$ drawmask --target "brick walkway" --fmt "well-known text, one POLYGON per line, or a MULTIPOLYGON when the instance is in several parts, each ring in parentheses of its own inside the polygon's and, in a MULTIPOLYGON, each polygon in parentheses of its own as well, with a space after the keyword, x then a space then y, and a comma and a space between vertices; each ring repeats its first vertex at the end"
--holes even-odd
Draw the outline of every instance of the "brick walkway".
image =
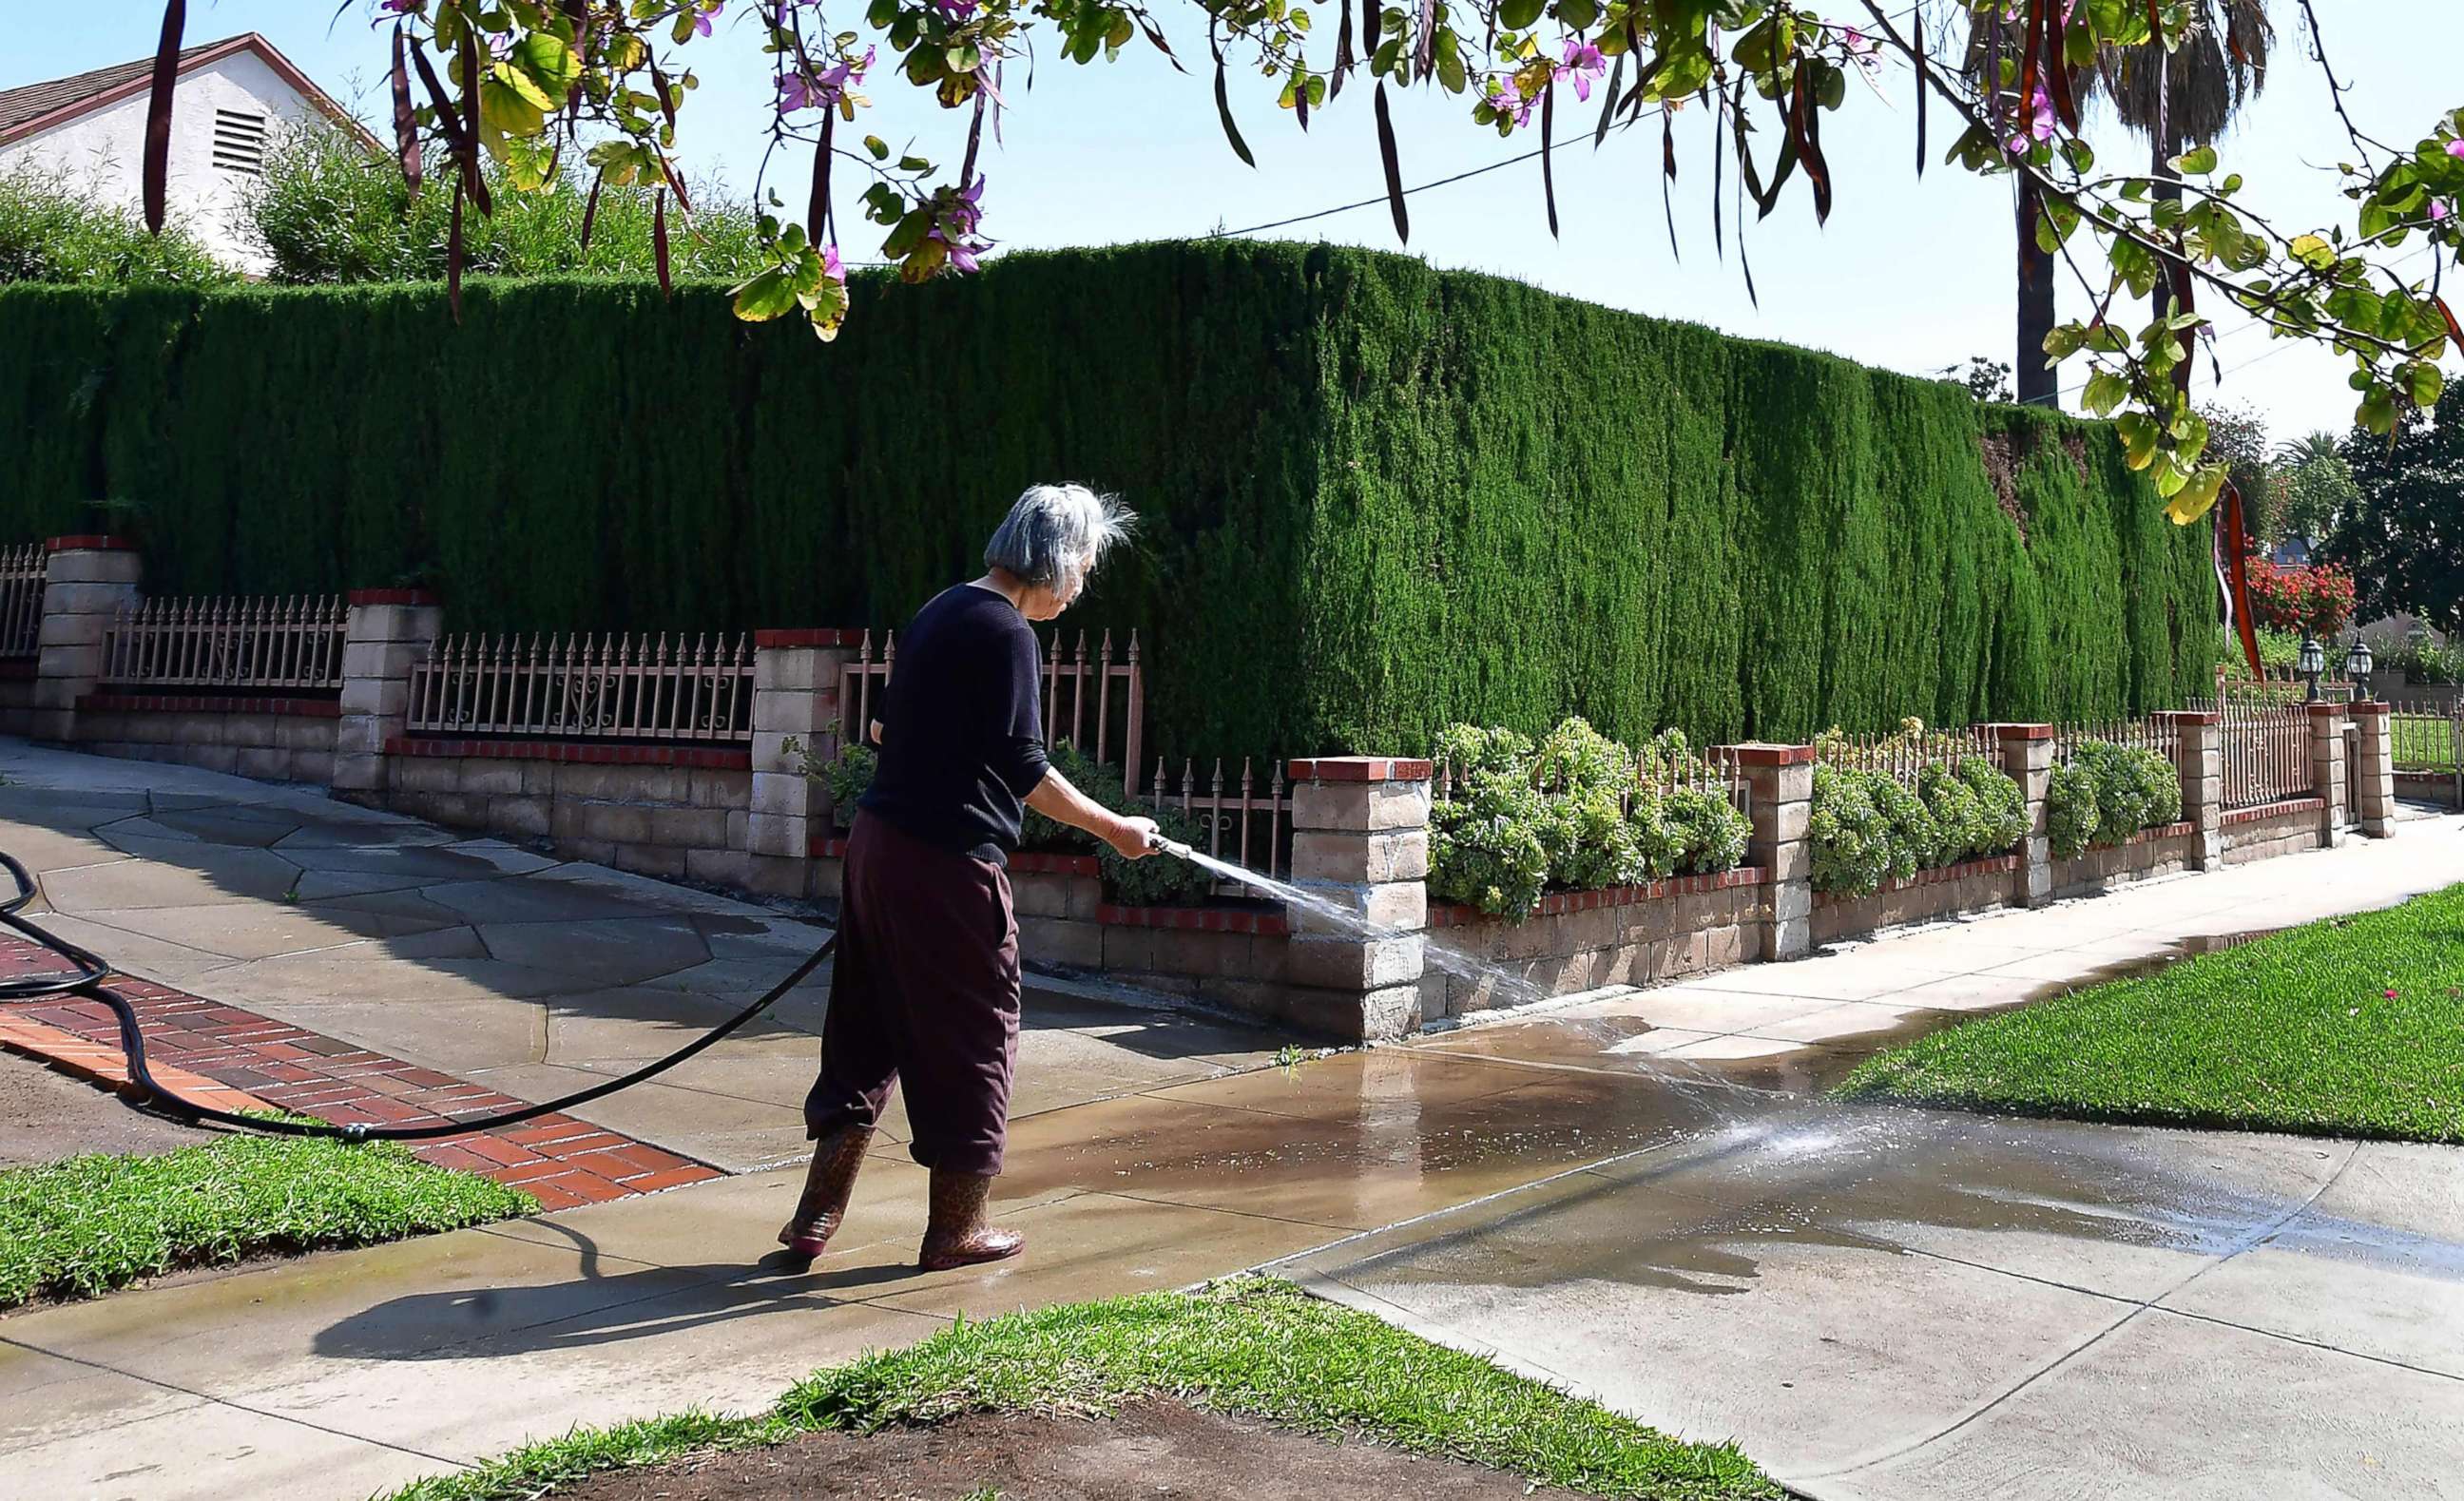
MULTIPOLYGON (((117 976, 107 986, 133 1004, 159 1079, 176 1090, 183 1075, 196 1076, 271 1106, 341 1124, 405 1125, 488 1115, 526 1103, 439 1071, 150 982, 117 976)), ((724 1176, 714 1168, 558 1112, 508 1128, 408 1145, 421 1159, 520 1186, 550 1210, 641 1194, 724 1176)), ((53 1002, 0 1007, 0 1020, 21 1024, 0 1028, 0 1046, 102 1083, 119 1083, 117 1021, 110 1009, 98 1002, 65 996, 53 1002), (111 1049, 105 1059, 95 1056, 95 1044, 111 1049)), ((0 936, 0 977, 54 972, 56 959, 25 939, 0 936)), ((247 1102, 215 1096, 208 1102, 227 1107, 247 1102)))

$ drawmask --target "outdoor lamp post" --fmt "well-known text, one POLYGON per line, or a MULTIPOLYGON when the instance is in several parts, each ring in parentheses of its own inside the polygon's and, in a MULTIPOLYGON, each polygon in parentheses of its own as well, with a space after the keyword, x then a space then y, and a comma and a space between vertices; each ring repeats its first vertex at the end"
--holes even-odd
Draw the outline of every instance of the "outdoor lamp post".
POLYGON ((2297 669, 2307 684, 2307 700, 2315 702, 2319 697, 2319 680, 2325 668, 2324 649, 2315 637, 2305 633, 2299 648, 2297 669))
POLYGON ((2374 658, 2366 640, 2357 633, 2349 648, 2343 663, 2344 675, 2355 685, 2355 701, 2368 701, 2371 696, 2368 678, 2374 668, 2374 658))

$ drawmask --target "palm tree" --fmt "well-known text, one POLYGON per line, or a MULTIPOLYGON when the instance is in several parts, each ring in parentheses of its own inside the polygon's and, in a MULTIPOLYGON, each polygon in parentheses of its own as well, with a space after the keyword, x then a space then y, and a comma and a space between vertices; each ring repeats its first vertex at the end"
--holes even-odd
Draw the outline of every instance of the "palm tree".
MULTIPOLYGON (((2158 45, 2109 51, 2100 64, 2103 84, 2123 123, 2150 140, 2156 199, 2179 202, 2183 193, 2171 162, 2186 151, 2217 140, 2242 106, 2263 91, 2274 33, 2265 0, 2190 0, 2194 11, 2191 29, 2177 51, 2168 54, 2158 45)), ((2152 297, 2155 318, 2170 313, 2171 289, 2160 282, 2152 297)))
MULTIPOLYGON (((2015 377, 2019 403, 2051 407, 2057 404, 2058 374, 2047 362, 2043 344, 2057 323, 2057 257, 2039 247, 2035 231, 2043 210, 2043 192, 2033 176, 2017 172, 2015 209, 2017 310, 2015 377)), ((2022 14, 1997 17, 1997 10, 1990 7, 1980 14, 1970 13, 1965 72, 1972 84, 1989 99, 2005 92, 1999 77, 2002 59, 2019 55, 2026 46, 2027 25, 2022 14)), ((2103 80, 2097 70, 2073 68, 2068 74, 2074 99, 2083 111, 2103 80)), ((2029 101, 2018 101, 2023 114, 2029 101)))

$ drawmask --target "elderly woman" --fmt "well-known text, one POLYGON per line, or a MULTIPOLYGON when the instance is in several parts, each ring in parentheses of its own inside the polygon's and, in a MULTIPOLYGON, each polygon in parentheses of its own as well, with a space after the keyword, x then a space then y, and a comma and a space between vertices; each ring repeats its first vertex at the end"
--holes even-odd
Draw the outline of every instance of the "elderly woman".
POLYGON ((877 775, 860 804, 847 849, 840 939, 819 1076, 803 1107, 809 1137, 817 1142, 805 1189, 780 1241, 800 1256, 818 1256, 843 1219, 855 1178, 891 1088, 905 1081, 913 1159, 930 1170, 930 1206, 919 1260, 928 1270, 1004 1259, 1023 1250, 1022 1235, 987 1225, 984 1206, 1002 1159, 1020 1016, 1021 970, 1005 856, 1019 844, 1023 807, 1090 832, 1132 860, 1148 854, 1155 822, 1119 815, 1085 797, 1046 762, 1039 706, 1040 651, 1030 622, 1051 620, 1073 602, 1105 551, 1127 533, 1131 514, 1082 486, 1032 487, 1017 500, 984 550, 985 576, 944 591, 925 606, 899 638, 895 673, 870 729, 880 748, 877 775))

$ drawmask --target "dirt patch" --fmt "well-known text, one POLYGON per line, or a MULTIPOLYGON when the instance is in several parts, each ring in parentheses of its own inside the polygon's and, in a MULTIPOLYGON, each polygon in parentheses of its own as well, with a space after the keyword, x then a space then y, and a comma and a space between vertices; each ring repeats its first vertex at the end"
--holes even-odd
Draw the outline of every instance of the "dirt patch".
POLYGON ((659 1466, 602 1473, 562 1493, 597 1501, 783 1501, 824 1494, 846 1498, 927 1498, 943 1501, 992 1494, 1008 1501, 1149 1501, 1158 1497, 1242 1497, 1243 1501, 1320 1501, 1329 1496, 1412 1496, 1452 1501, 1507 1501, 1530 1495, 1563 1497, 1573 1492, 1529 1489, 1525 1479, 1458 1462, 1415 1456, 1360 1440, 1331 1442, 1157 1400, 1132 1405, 1109 1420, 979 1413, 924 1428, 895 1428, 861 1437, 825 1431, 769 1447, 700 1455, 659 1466))
POLYGON ((2006 433, 1981 432, 1978 439, 1982 462, 2000 507, 2017 528, 2024 544, 2028 534, 2028 519, 2017 495, 2016 469, 2023 456, 2016 453, 2013 437, 2006 433))
POLYGON ((157 1154, 213 1139, 219 1133, 181 1125, 139 1113, 99 1086, 57 1073, 43 1065, 14 1054, 0 1052, 0 1167, 31 1165, 88 1153, 157 1154))

